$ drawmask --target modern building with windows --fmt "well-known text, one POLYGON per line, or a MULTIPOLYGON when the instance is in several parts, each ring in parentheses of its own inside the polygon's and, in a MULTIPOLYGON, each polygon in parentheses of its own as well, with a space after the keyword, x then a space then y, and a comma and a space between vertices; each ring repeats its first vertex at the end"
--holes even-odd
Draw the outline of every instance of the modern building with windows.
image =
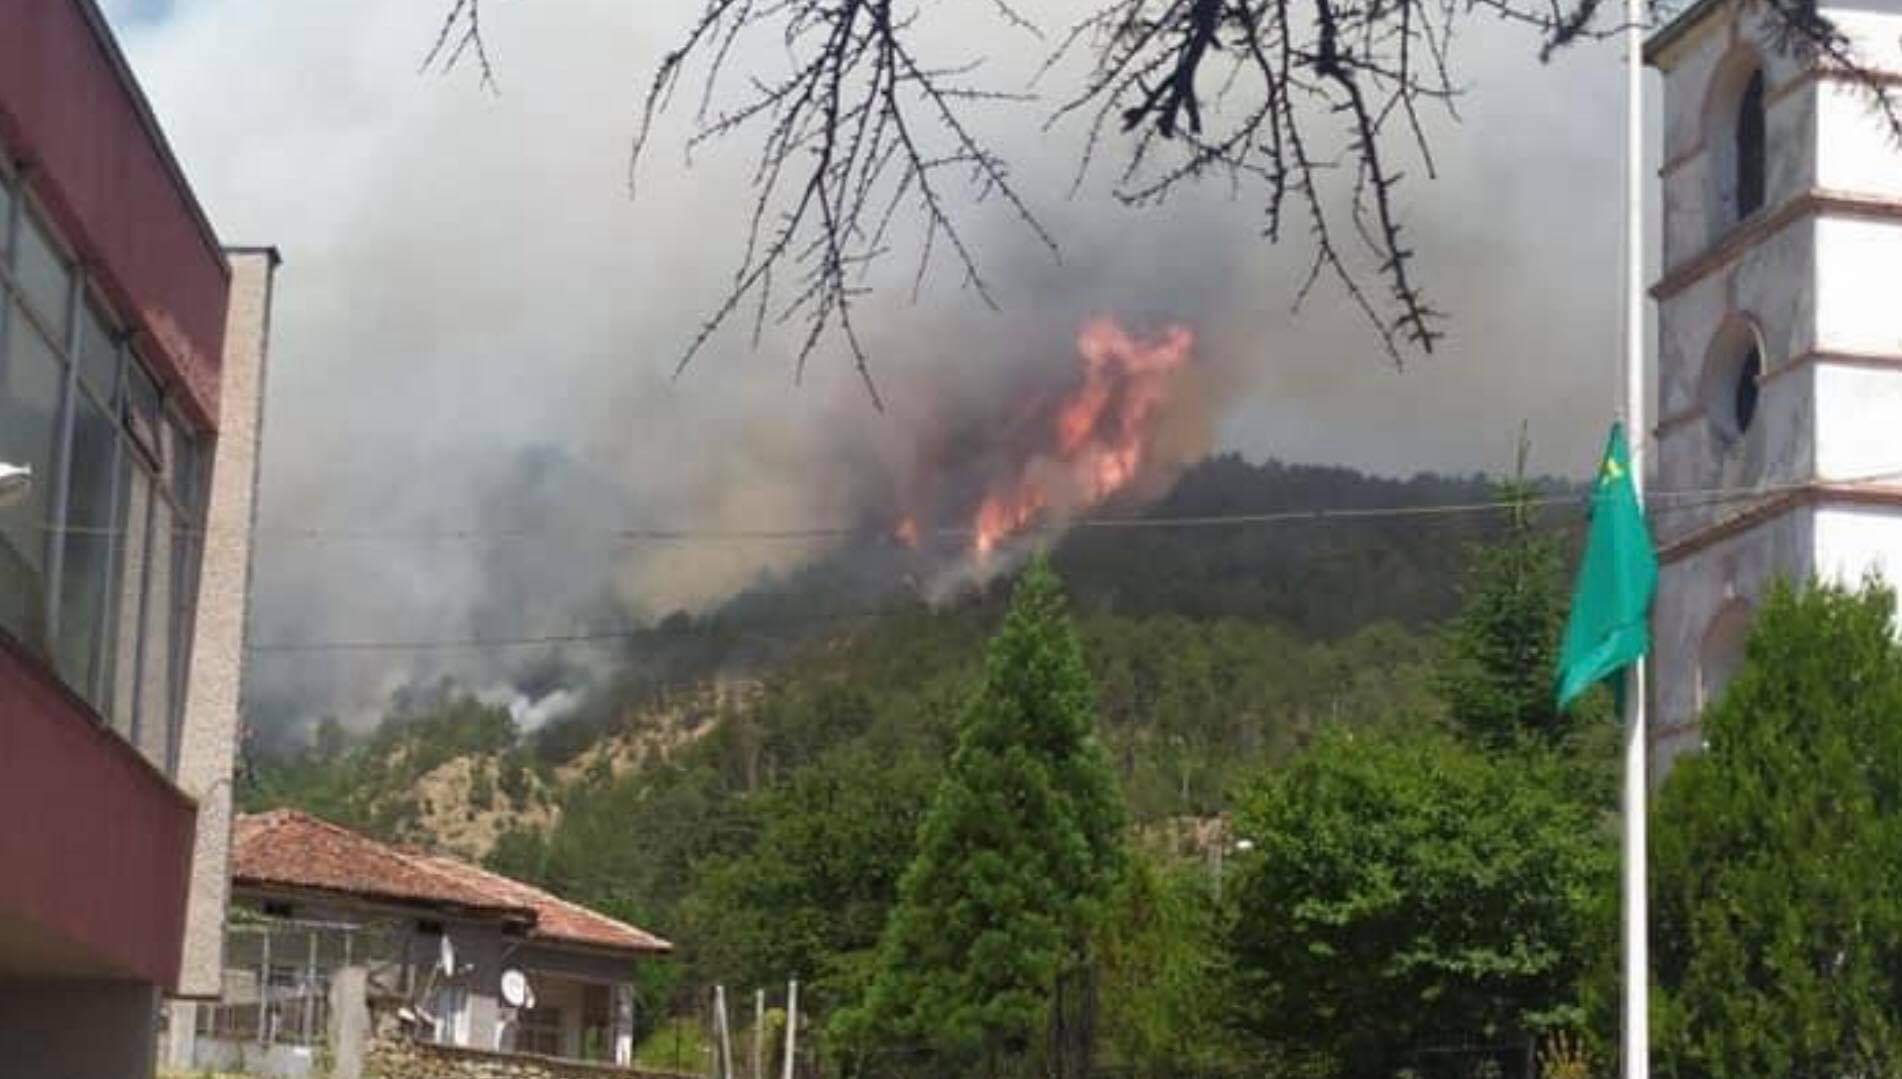
POLYGON ((150 1073, 162 997, 216 995, 227 879, 232 771, 265 353, 275 252, 224 247, 211 227, 93 0, 0 0, 0 494, 0 1075, 133 1077, 150 1073))

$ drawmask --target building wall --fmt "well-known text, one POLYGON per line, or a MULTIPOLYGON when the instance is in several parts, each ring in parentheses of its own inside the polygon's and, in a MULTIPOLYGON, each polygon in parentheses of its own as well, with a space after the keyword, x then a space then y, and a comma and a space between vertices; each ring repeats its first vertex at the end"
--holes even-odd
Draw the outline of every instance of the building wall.
MULTIPOLYGON (((233 902, 255 910, 265 900, 291 903, 294 920, 337 925, 386 926, 396 941, 393 946, 413 958, 420 982, 437 957, 436 937, 415 930, 418 919, 439 922, 454 947, 459 973, 454 983, 466 990, 467 1047, 486 1050, 497 1049, 499 1026, 506 1010, 500 999, 500 978, 505 969, 516 968, 526 971, 539 994, 544 978, 558 996, 582 981, 611 985, 632 983, 635 959, 505 935, 495 920, 446 917, 424 909, 311 897, 239 888, 233 897, 233 902)), ((580 999, 577 993, 573 1008, 564 1007, 565 1052, 579 1045, 580 999)), ((195 1058, 181 1045, 173 1059, 178 1063, 207 1061, 202 1054, 195 1058)), ((358 951, 355 962, 381 968, 379 960, 358 951)), ((383 967, 377 979, 385 983, 394 981, 394 973, 383 967)))
POLYGON ((1698 746, 1695 719, 1707 696, 1702 668, 1713 617, 1735 603, 1754 610, 1768 585, 1779 573, 1800 578, 1808 574, 1813 558, 1814 511, 1806 507, 1777 515, 1758 528, 1711 544, 1681 558, 1667 559, 1661 568, 1654 622, 1654 660, 1659 676, 1652 680, 1652 722, 1658 733, 1656 763, 1662 769, 1676 753, 1698 746))
POLYGON ((136 313, 147 339, 186 393, 199 422, 215 427, 218 417, 219 369, 226 308, 226 270, 223 254, 91 0, 0 0, 0 134, 0 138, 24 154, 31 167, 31 181, 63 232, 73 237, 119 307, 136 313))
POLYGON ((0 983, 0 1075, 37 1079, 130 1079, 152 1073, 158 997, 153 986, 134 982, 76 981, 33 985, 0 983))
MULTIPOLYGON (((123 740, 101 725, 34 659, 24 656, 0 639, 0 702, 7 702, 0 726, 0 821, 0 920, 24 924, 18 937, 0 934, 0 977, 35 978, 61 972, 138 979, 162 986, 173 985, 179 969, 179 928, 183 921, 195 812, 191 802, 123 740)), ((0 1008, 0 1028, 8 1015, 0 1008)))
MULTIPOLYGON (((1902 344, 1902 304, 1896 301, 1896 266, 1902 265, 1902 157, 1863 91, 1775 49, 1767 9, 1734 3, 1714 9, 1651 56, 1665 76, 1664 275, 1655 291, 1659 304, 1658 532, 1664 561, 1657 605, 1653 718, 1661 763, 1699 743, 1696 718, 1742 647, 1737 628, 1778 576, 1799 582, 1813 575, 1855 583, 1867 572, 1902 570, 1902 344), (1725 111, 1726 95, 1755 64, 1766 76, 1767 166, 1765 204, 1742 220, 1727 200, 1734 172, 1734 112, 1725 111), (1754 331, 1763 362, 1756 419, 1742 437, 1727 437, 1720 416, 1726 385, 1712 378, 1740 324, 1754 331), (1668 492, 1720 491, 1688 509, 1668 492)), ((1825 9, 1856 37, 1865 63, 1902 73, 1902 13, 1825 9)))
MULTIPOLYGON (((1902 198, 1902 170, 1897 169, 1894 154, 1888 144, 1885 120, 1871 106, 1867 94, 1840 79, 1818 83, 1820 96, 1817 145, 1825 150, 1819 155, 1817 185, 1825 190, 1848 191, 1891 198, 1902 198)), ((1824 2, 1817 4, 1822 13, 1855 39, 1861 61, 1877 71, 1902 72, 1902 11, 1887 3, 1888 11, 1874 10, 1877 5, 1856 6, 1824 2)))
POLYGON ((1821 577, 1853 586, 1873 571, 1892 583, 1902 583, 1902 505, 1833 505, 1821 508, 1814 514, 1813 571, 1821 577))
POLYGON ((196 613, 184 719, 176 779, 181 789, 199 802, 178 996, 215 998, 219 990, 232 820, 232 776, 239 719, 251 565, 251 535, 254 518, 272 291, 277 258, 273 251, 242 251, 231 254, 233 280, 221 371, 222 427, 216 447, 206 520, 206 540, 196 613))

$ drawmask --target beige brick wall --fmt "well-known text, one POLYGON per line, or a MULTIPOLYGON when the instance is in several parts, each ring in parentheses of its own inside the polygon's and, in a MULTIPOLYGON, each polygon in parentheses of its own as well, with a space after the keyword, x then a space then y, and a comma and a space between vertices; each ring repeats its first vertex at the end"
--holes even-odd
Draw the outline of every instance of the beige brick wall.
POLYGON ((274 273, 278 260, 274 250, 238 250, 227 253, 232 272, 222 372, 220 418, 207 511, 206 534, 176 782, 199 805, 178 996, 215 998, 220 988, 232 807, 232 776, 238 726, 251 562, 251 543, 274 273))

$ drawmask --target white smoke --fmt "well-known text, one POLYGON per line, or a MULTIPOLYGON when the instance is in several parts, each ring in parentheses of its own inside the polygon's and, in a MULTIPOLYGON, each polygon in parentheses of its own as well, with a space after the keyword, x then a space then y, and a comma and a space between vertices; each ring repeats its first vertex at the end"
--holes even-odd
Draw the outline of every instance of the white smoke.
MULTIPOLYGON (((1455 58, 1472 84, 1461 127, 1434 121, 1439 181, 1414 165, 1403 191, 1421 274, 1455 321, 1445 350, 1396 373, 1346 305, 1325 294, 1297 317, 1288 310, 1309 254, 1300 238, 1266 246, 1257 197, 1215 185, 1149 213, 1125 211, 1097 184, 1068 199, 1078 132, 1043 135, 1031 111, 985 124, 1018 165, 1017 180, 1065 248, 1059 264, 997 207, 979 207, 969 228, 1005 308, 992 315, 945 274, 914 307, 901 286, 860 305, 890 409, 874 412, 842 356, 823 352, 795 389, 789 340, 772 335, 756 354, 739 333, 722 339, 677 380, 672 364, 729 281, 746 194, 746 148, 714 149, 683 168, 677 122, 662 131, 632 202, 624 174, 635 109, 653 66, 699 5, 598 0, 484 6, 501 92, 482 91, 471 72, 418 74, 443 13, 435 3, 121 0, 112 7, 126 50, 211 218, 228 243, 276 243, 284 252, 273 337, 253 627, 258 642, 441 641, 611 630, 718 599, 768 569, 788 570, 824 547, 819 542, 628 543, 612 534, 628 527, 729 528, 847 523, 888 490, 921 426, 946 409, 993 407, 1001 375, 1028 361, 1068 367, 1073 329, 1095 311, 1194 324, 1205 363, 1227 371, 1216 447, 1394 471, 1500 467, 1521 417, 1532 421, 1539 468, 1568 473, 1585 460, 1614 391, 1618 72, 1615 49, 1585 45, 1543 68, 1527 35, 1474 21, 1455 58)), ((257 654, 250 669, 250 698, 276 715, 374 718, 394 687, 447 675, 486 686, 522 652, 365 650, 257 654)), ((1016 35, 994 43, 1006 77, 1041 47, 1016 35)), ((614 663, 614 650, 574 645, 560 653, 580 669, 614 663)), ((559 689, 522 705, 524 722, 547 722, 559 689)))

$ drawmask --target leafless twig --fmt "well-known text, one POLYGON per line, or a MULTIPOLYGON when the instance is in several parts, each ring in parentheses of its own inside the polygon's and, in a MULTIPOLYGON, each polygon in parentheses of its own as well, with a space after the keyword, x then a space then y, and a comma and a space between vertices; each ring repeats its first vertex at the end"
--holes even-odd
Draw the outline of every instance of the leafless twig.
POLYGON ((481 0, 453 0, 431 48, 423 61, 423 70, 435 65, 446 71, 452 69, 467 55, 472 54, 478 70, 481 86, 492 91, 498 90, 492 63, 488 55, 481 22, 481 0))
MULTIPOLYGON (((1395 364, 1411 350, 1432 351, 1443 321, 1421 283, 1397 195, 1411 160, 1430 177, 1435 169, 1423 109, 1453 111, 1457 98, 1448 45, 1467 20, 1488 15, 1535 31, 1541 55, 1608 32, 1599 0, 1100 0, 1052 42, 1040 79, 1081 54, 1088 71, 1047 117, 1046 129, 1079 117, 1085 134, 1075 181, 1080 185, 1113 138, 1127 150, 1115 177, 1117 196, 1132 207, 1153 204, 1214 174, 1261 195, 1263 239, 1279 243, 1289 220, 1303 221, 1313 252, 1296 304, 1323 280, 1332 280, 1370 323, 1395 364)), ((679 358, 682 370, 721 328, 749 305, 755 342, 766 322, 803 322, 797 372, 828 337, 842 340, 875 403, 879 397, 855 314, 870 267, 897 248, 892 230, 909 221, 919 230, 911 288, 915 297, 935 259, 947 258, 984 304, 996 302, 961 218, 968 201, 997 197, 1053 255, 1058 247, 1011 180, 1007 163, 974 135, 966 113, 980 104, 1028 100, 978 81, 979 64, 925 58, 916 0, 699 0, 701 9, 674 49, 662 56, 642 103, 630 164, 630 184, 679 82, 696 62, 704 80, 688 148, 739 136, 759 147, 741 253, 731 285, 679 358), (736 46, 751 39, 776 42, 789 62, 779 75, 737 70, 736 46)), ((1807 0, 1749 0, 1769 8, 1776 48, 1794 51, 1860 80, 1901 142, 1902 120, 1889 85, 1859 61, 1848 38, 1807 0)), ((427 62, 450 66, 472 53, 487 85, 494 81, 479 21, 481 0, 445 0, 451 7, 427 62)), ((973 18, 1042 37, 1018 0, 960 0, 973 18)))

